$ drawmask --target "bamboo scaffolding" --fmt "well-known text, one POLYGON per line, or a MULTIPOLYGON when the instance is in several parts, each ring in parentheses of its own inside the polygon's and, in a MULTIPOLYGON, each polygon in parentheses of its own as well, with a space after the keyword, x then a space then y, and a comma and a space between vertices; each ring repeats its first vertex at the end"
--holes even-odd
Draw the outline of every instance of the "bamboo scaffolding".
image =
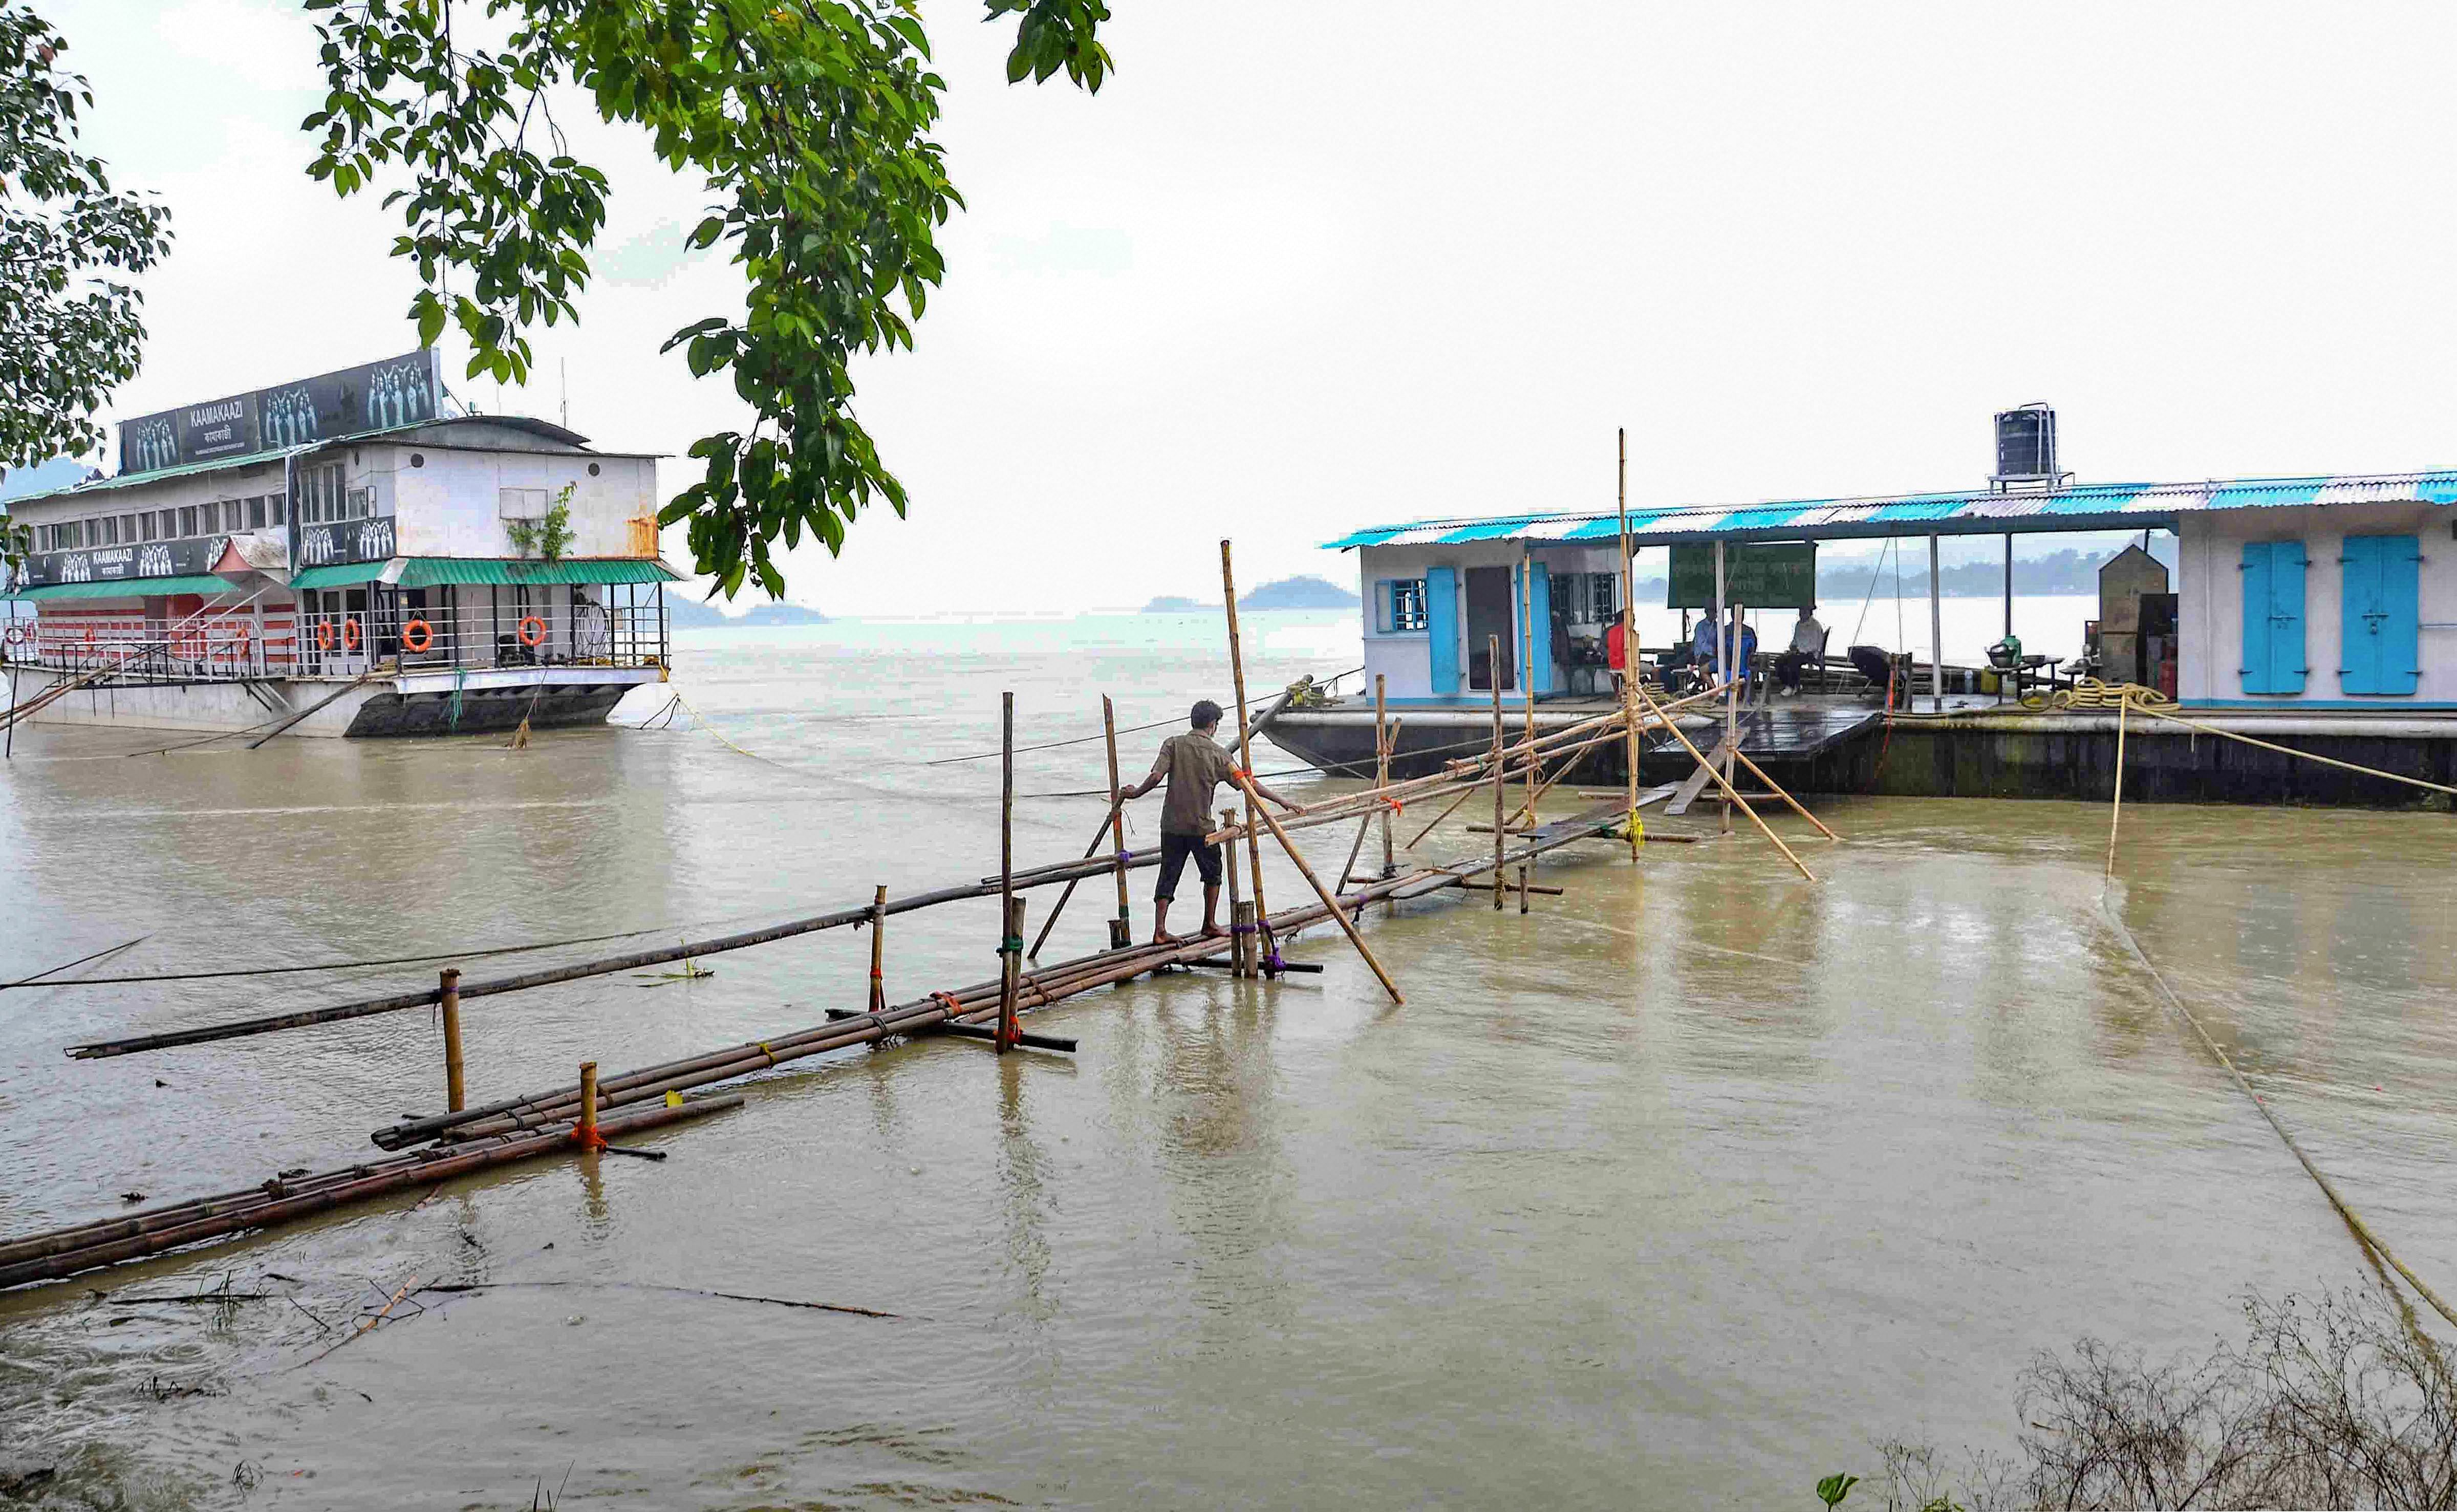
MULTIPOLYGON (((582 1088, 576 1086, 519 1097, 476 1109, 411 1120, 376 1131, 375 1142, 387 1150, 449 1135, 453 1145, 157 1208, 0 1243, 0 1287, 39 1280, 279 1223, 511 1160, 571 1150, 582 1088)), ((678 1092, 829 1050, 954 1024, 971 1026, 997 1010, 1000 983, 992 982, 780 1037, 600 1079, 595 1099, 602 1135, 637 1131, 741 1105, 739 1094, 672 1102, 678 1092), (651 1098, 657 1106, 625 1110, 651 1098)), ((1018 1010, 1041 1006, 1161 967, 1209 961, 1218 942, 1198 939, 1100 954, 1025 976, 1019 984, 1018 1010)), ((1316 887, 1319 903, 1287 910, 1273 920, 1274 928, 1290 933, 1331 917, 1352 931, 1346 916, 1374 901, 1464 885, 1496 866, 1476 859, 1452 867, 1413 869, 1334 901, 1316 887)), ((1526 859, 1602 834, 1619 820, 1614 809, 1559 822, 1504 859, 1526 859)))
MULTIPOLYGON (((1524 708, 1523 725, 1525 741, 1532 749, 1537 735, 1535 719, 1533 612, 1532 596, 1532 557, 1522 549, 1520 577, 1520 617, 1519 677, 1524 708)), ((1522 773, 1523 810, 1531 826, 1536 822, 1536 803, 1542 758, 1531 756, 1522 773)), ((1529 911, 1528 868, 1523 862, 1518 868, 1519 912, 1523 915, 1529 911)))
MULTIPOLYGON (((1807 880, 1814 882, 1817 879, 1738 793, 1729 780, 1689 739, 1686 734, 1674 725, 1671 731, 1687 751, 1722 788, 1726 797, 1736 803, 1807 880)), ((1638 695, 1653 709, 1653 700, 1641 689, 1638 695)))
MULTIPOLYGON (((1230 932, 1230 968, 1232 977, 1242 978, 1252 975, 1249 955, 1255 923, 1249 916, 1251 906, 1243 902, 1238 875, 1237 848, 1233 843, 1222 846, 1230 932)), ((1222 810, 1220 816, 1224 824, 1234 821, 1234 810, 1222 810)))
MULTIPOLYGON (((1119 867, 1138 869, 1158 864, 1160 851, 1156 846, 1128 853, 1125 860, 1084 858, 889 900, 882 909, 874 899, 851 907, 737 933, 460 984, 462 1001, 533 989, 763 944, 955 901, 1074 881, 1119 867)), ((108 1058, 332 1024, 437 1005, 441 1000, 440 986, 343 1004, 72 1046, 66 1052, 73 1059, 108 1058)), ((1388 801, 1472 792, 1483 782, 1483 757, 1462 763, 1463 770, 1401 782, 1306 810, 1277 826, 1290 831, 1343 821, 1388 801)), ((1504 754, 1521 756, 1531 749, 1550 754, 1622 718, 1618 711, 1548 732, 1531 748, 1512 747, 1504 754)), ((1206 838, 1211 844, 1251 838, 1246 826, 1235 824, 1206 838)), ((1714 694, 1710 690, 1659 708, 1658 718, 1714 694)))
POLYGON ((1732 755, 1765 785, 1768 791, 1802 818, 1806 819, 1829 840, 1839 840, 1839 837, 1796 799, 1781 785, 1776 782, 1736 745, 1732 755))
MULTIPOLYGON (((1249 776, 1241 769, 1234 774, 1237 784, 1247 794, 1249 810, 1270 827, 1288 858, 1315 893, 1330 915, 1382 984, 1394 1004, 1405 1004, 1404 996, 1366 942, 1343 906, 1324 885, 1264 805, 1249 776)), ((1501 863, 1497 850, 1497 870, 1501 863)))

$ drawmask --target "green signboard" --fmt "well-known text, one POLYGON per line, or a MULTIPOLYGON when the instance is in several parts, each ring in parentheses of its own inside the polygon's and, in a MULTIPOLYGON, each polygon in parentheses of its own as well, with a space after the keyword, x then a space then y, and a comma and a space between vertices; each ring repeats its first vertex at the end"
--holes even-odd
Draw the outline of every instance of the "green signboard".
MULTIPOLYGON (((1725 545, 1725 602, 1754 608, 1800 608, 1816 602, 1815 543, 1725 545)), ((1715 547, 1711 544, 1677 544, 1671 545, 1666 607, 1673 609, 1708 609, 1715 597, 1715 547)))

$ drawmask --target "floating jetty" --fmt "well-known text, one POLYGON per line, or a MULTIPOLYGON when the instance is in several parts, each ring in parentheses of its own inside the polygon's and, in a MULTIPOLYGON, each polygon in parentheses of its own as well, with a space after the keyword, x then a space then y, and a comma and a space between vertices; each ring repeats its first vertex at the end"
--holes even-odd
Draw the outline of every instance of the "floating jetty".
MULTIPOLYGON (((1651 732, 1680 740, 1732 804, 1765 828, 1730 783, 1730 756, 1718 768, 1678 730, 1678 717, 1731 694, 1712 688, 1667 705, 1634 685, 1625 705, 1542 730, 1523 705, 1514 740, 1497 692, 1488 702, 1482 749, 1414 777, 1390 771, 1400 722, 1382 720, 1373 785, 1280 817, 1268 811, 1248 774, 1254 736, 1289 695, 1249 718, 1234 608, 1228 633, 1241 734, 1233 780, 1245 801, 1243 818, 1230 809, 1210 839, 1227 847, 1225 877, 1232 924, 1228 935, 1129 943, 1127 872, 1158 861, 1156 850, 1098 852, 1122 835, 1114 797, 1083 859, 1019 869, 1013 856, 1013 695, 1003 699, 1001 863, 998 875, 891 901, 880 887, 867 902, 727 936, 470 983, 447 967, 432 989, 69 1047, 76 1060, 156 1052, 251 1035, 298 1031, 426 1005, 438 1008, 444 1046, 444 1110, 380 1127, 369 1137, 387 1156, 0 1242, 0 1287, 33 1283, 280 1225, 510 1161, 609 1148, 615 1137, 739 1106, 740 1094, 705 1095, 705 1089, 861 1045, 944 1035, 985 1041, 997 1051, 1073 1052, 1074 1040, 1023 1031, 1018 1020, 1041 1008, 1164 971, 1208 968, 1261 981, 1321 966, 1286 961, 1281 947, 1310 926, 1333 923, 1396 1004, 1405 998, 1359 929, 1368 910, 1455 890, 1488 894, 1496 909, 1516 890, 1522 914, 1538 892, 1528 874, 1538 858, 1587 840, 1610 839, 1639 857, 1638 813, 1676 795, 1671 785, 1641 792, 1633 781, 1614 802, 1544 822, 1538 805, 1589 753, 1613 744, 1631 750, 1651 732), (873 930, 871 1005, 775 1035, 603 1077, 585 1061, 574 1083, 467 1107, 459 1019, 466 1002, 850 926, 873 930), (888 920, 918 909, 996 895, 1001 899, 998 977, 890 1005, 878 993, 888 920), (1025 966, 1022 892, 1063 883, 1050 924, 1081 881, 1114 877, 1119 900, 1108 950, 1047 965, 1025 966), (1467 801, 1489 797, 1491 849, 1439 864, 1400 862, 1393 827, 1409 806, 1449 801, 1410 845, 1467 801), (1357 829, 1339 875, 1327 882, 1296 847, 1290 832, 1353 821, 1357 829), (1305 882, 1312 901, 1272 911, 1266 903, 1262 845, 1267 837, 1305 882), (1379 829, 1381 862, 1358 873, 1367 839, 1379 829)), ((1104 704, 1112 794, 1118 791, 1115 726, 1104 704)), ((1769 828, 1764 833, 1806 877, 1809 872, 1769 828)), ((1233 572, 1223 543, 1223 582, 1234 606, 1233 572)))

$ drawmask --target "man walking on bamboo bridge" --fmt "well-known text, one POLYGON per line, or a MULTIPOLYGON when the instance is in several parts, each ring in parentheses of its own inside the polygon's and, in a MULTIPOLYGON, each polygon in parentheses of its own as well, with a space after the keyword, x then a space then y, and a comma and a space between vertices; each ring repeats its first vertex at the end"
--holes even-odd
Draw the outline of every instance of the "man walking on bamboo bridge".
MULTIPOLYGON (((1119 790, 1119 804, 1144 796, 1166 779, 1167 786, 1162 819, 1162 859, 1155 892, 1154 943, 1175 940, 1166 928, 1167 912, 1187 859, 1195 860, 1203 890, 1205 913, 1202 934, 1208 938, 1223 935, 1216 915, 1223 873, 1219 847, 1204 839, 1211 828, 1214 791, 1229 778, 1234 765, 1230 755, 1213 739, 1224 713, 1219 705, 1206 698, 1192 706, 1189 732, 1166 738, 1146 779, 1119 790)), ((1256 794, 1292 813, 1300 807, 1255 781, 1256 794)))

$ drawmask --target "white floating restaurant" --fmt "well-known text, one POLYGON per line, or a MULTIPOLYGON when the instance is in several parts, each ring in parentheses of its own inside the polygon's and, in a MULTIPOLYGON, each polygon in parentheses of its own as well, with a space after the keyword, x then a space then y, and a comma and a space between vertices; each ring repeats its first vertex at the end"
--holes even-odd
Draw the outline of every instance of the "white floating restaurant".
POLYGON ((116 474, 9 502, 13 521, 31 529, 33 551, 9 598, 34 611, 0 620, 10 707, 33 721, 334 735, 444 734, 599 721, 631 687, 665 679, 669 647, 663 586, 679 576, 657 557, 655 456, 596 450, 569 428, 530 418, 453 412, 432 349, 123 423, 116 474))
MULTIPOLYGON (((2106 712, 2034 710, 2069 680, 2005 647, 1943 645, 1938 545, 1948 536, 2003 538, 2009 638, 2014 537, 2044 532, 2166 531, 2176 537, 2176 577, 2135 547, 2101 568, 2101 600, 2079 673, 2153 689, 2194 715, 2310 751, 2445 783, 2457 781, 2457 470, 2132 484, 2077 484, 2053 465, 2053 416, 2044 417, 2048 449, 2008 466, 2008 423, 2039 430, 2044 411, 2000 415, 2000 474, 1982 489, 1629 510, 1625 528, 1642 577, 1663 577, 1668 607, 1714 613, 1717 601, 1781 612, 1763 622, 1753 759, 1783 763, 1807 790, 2105 797, 2113 781, 2115 717, 2106 712), (1776 704, 1763 698, 1764 666, 1786 642, 1793 607, 1813 603, 1818 543, 1877 538, 1927 544, 1930 600, 1925 647, 1827 647, 1809 697, 1776 704)), ((1623 519, 1620 510, 1549 510, 1369 526, 1324 544, 1356 553, 1367 687, 1376 675, 1403 717, 1402 754, 1457 742, 1481 718, 1497 679, 1517 718, 1530 690, 1545 725, 1610 705, 1602 637, 1621 613, 1623 519)), ((2158 728, 2136 758, 2142 797, 2410 803, 2415 792, 2158 728)), ((1281 715, 1274 741, 1335 768, 1365 770, 1373 750, 1368 698, 1281 715)))

